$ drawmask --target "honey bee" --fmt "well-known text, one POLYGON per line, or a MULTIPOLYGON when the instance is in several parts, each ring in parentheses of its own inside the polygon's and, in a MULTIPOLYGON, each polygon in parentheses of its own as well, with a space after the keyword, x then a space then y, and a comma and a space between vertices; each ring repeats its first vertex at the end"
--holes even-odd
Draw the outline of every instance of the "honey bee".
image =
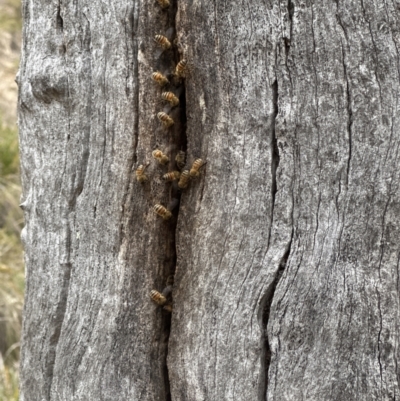
POLYGON ((168 101, 172 106, 173 107, 177 106, 179 103, 179 99, 171 92, 163 92, 161 96, 163 100, 168 101))
POLYGON ((191 168, 190 171, 190 177, 194 178, 199 176, 199 169, 206 164, 205 163, 202 159, 196 159, 193 163, 191 168))
POLYGON ((174 124, 174 120, 167 114, 164 112, 159 112, 157 115, 157 117, 162 123, 165 128, 168 128, 174 124))
POLYGON ((172 305, 170 304, 166 305, 163 307, 164 310, 171 313, 173 309, 172 305))
POLYGON ((170 5, 170 4, 169 0, 157 0, 157 1, 161 7, 161 8, 165 9, 169 7, 170 5))
POLYGON ((164 176, 163 174, 163 179, 166 181, 170 181, 179 180, 180 176, 180 172, 178 171, 173 171, 168 173, 167 172, 164 176))
POLYGON ((167 300, 161 293, 155 290, 153 290, 150 292, 150 296, 152 300, 156 303, 161 306, 166 304, 167 300))
POLYGON ((167 78, 162 74, 159 72, 157 71, 152 74, 152 79, 156 82, 161 86, 165 86, 165 85, 169 84, 169 82, 167 78))
POLYGON ((169 41, 165 36, 161 35, 155 35, 154 40, 159 46, 165 50, 167 50, 171 47, 171 43, 169 41))
POLYGON ((171 218, 172 214, 168 209, 163 206, 159 204, 156 204, 153 209, 155 213, 162 217, 165 220, 167 220, 171 218))
POLYGON ((184 168, 185 164, 186 155, 184 151, 179 151, 176 156, 175 159, 176 164, 179 169, 182 170, 184 168))
POLYGON ((145 169, 147 168, 148 164, 146 165, 140 165, 136 170, 136 178, 138 182, 144 182, 148 181, 148 177, 145 174, 145 169))
POLYGON ((184 78, 187 74, 187 61, 186 59, 182 59, 176 66, 175 71, 175 75, 181 78, 184 78))
POLYGON ((187 187, 189 183, 190 179, 190 174, 189 170, 185 170, 183 171, 182 171, 179 182, 178 183, 178 187, 183 189, 187 187))
POLYGON ((152 152, 152 156, 161 164, 166 165, 169 161, 169 160, 168 156, 164 154, 161 150, 157 149, 152 152))

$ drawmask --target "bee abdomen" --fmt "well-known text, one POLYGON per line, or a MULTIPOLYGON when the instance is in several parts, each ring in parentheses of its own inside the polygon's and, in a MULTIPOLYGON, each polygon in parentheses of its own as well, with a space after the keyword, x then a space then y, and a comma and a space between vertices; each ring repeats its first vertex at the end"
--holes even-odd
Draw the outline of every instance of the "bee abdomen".
POLYGON ((163 100, 167 101, 174 107, 178 105, 179 103, 179 99, 171 92, 163 92, 161 96, 163 100))
POLYGON ((152 300, 156 303, 161 306, 165 304, 167 301, 167 299, 159 292, 155 290, 153 290, 150 292, 150 296, 152 300))
POLYGON ((136 169, 136 178, 138 182, 144 182, 148 181, 148 177, 144 173, 147 166, 141 165, 136 169))
POLYGON ((190 171, 190 176, 193 177, 197 177, 199 176, 199 172, 198 170, 205 164, 203 160, 201 159, 196 159, 193 163, 191 168, 190 171))
POLYGON ((171 47, 171 43, 169 41, 165 36, 161 35, 155 35, 154 41, 165 50, 169 49, 171 47))
POLYGON ((166 173, 163 177, 164 180, 169 181, 179 180, 180 176, 180 172, 178 171, 171 171, 173 172, 166 173))
POLYGON ((169 81, 164 75, 157 71, 152 74, 152 79, 156 82, 161 86, 164 86, 169 83, 169 81))
POLYGON ((174 124, 174 120, 167 114, 164 112, 159 112, 157 115, 157 117, 162 123, 165 128, 168 128, 174 124))
POLYGON ((186 76, 187 68, 187 60, 183 59, 176 65, 175 74, 179 77, 184 77, 186 76))
POLYGON ((160 216, 165 220, 168 220, 170 217, 171 219, 172 214, 168 209, 163 206, 159 204, 156 204, 153 209, 156 214, 160 216))
POLYGON ((184 170, 181 174, 180 179, 178 183, 178 187, 183 189, 187 187, 189 183, 190 179, 190 175, 189 170, 184 170))

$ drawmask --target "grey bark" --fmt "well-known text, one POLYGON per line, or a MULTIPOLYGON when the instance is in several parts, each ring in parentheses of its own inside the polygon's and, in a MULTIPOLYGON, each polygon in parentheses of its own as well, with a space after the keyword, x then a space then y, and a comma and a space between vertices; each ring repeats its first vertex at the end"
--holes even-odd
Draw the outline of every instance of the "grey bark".
POLYGON ((282 1, 274 0, 235 2, 179 1, 163 11, 155 1, 76 2, 24 0, 24 43, 19 77, 19 115, 23 190, 22 205, 27 220, 22 236, 25 244, 27 279, 21 361, 21 400, 191 400, 394 400, 400 398, 398 356, 399 330, 399 146, 399 3, 393 0, 282 1), (200 174, 182 194, 160 177, 167 170, 152 161, 151 150, 160 147, 173 157, 179 149, 187 149, 188 165, 199 156, 207 161, 200 174), (152 71, 171 72, 181 57, 188 59, 191 71, 183 84, 171 87, 181 94, 181 106, 169 111, 160 100, 161 89, 150 80, 152 71), (169 275, 174 275, 172 316, 151 302, 149 292, 153 289, 162 290, 169 275), (180 197, 180 203, 167 223, 153 213, 151 206, 180 197), (160 55, 152 40, 155 34, 168 32, 173 26, 173 48, 160 55), (154 114, 165 109, 176 121, 171 131, 162 129, 154 114), (148 161, 150 181, 142 185, 135 181, 135 167, 148 161))

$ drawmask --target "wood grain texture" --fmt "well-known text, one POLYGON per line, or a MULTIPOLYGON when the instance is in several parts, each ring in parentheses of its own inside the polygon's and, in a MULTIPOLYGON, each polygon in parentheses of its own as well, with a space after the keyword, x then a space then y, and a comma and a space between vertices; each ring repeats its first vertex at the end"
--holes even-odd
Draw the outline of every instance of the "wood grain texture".
POLYGON ((289 53, 287 61, 287 75, 279 73, 278 86, 291 88, 287 97, 283 92, 280 102, 291 105, 290 113, 277 116, 278 143, 283 137, 294 157, 293 182, 294 204, 294 234, 288 264, 273 301, 268 335, 272 338, 272 356, 268 400, 308 399, 393 400, 399 397, 399 372, 397 364, 399 333, 399 289, 398 285, 399 235, 399 172, 397 167, 399 146, 398 97, 399 93, 398 46, 399 9, 394 2, 364 1, 315 2, 294 2, 289 53))
POLYGON ((155 3, 116 1, 112 3, 70 2, 51 3, 37 0, 24 2, 24 31, 25 43, 20 72, 20 117, 22 169, 26 223, 24 231, 27 277, 21 376, 21 400, 68 400, 107 399, 164 400, 168 390, 165 386, 165 363, 167 339, 163 326, 169 317, 152 303, 149 296, 151 289, 162 290, 167 277, 175 267, 174 222, 165 222, 152 212, 154 203, 168 204, 171 188, 163 183, 161 177, 167 167, 158 167, 150 153, 156 147, 167 148, 182 129, 178 126, 166 133, 154 115, 163 108, 160 98, 161 90, 151 81, 151 73, 158 68, 172 68, 166 56, 157 56, 152 40, 156 25, 162 32, 175 10, 161 12, 155 3), (146 173, 153 179, 142 186, 135 181, 136 165, 151 162, 146 173))
POLYGON ((21 400, 171 400, 175 401, 232 400, 394 400, 400 397, 397 360, 399 336, 399 184, 398 153, 400 141, 398 115, 399 82, 400 6, 395 0, 280 1, 256 0, 229 2, 194 0, 173 2, 170 8, 162 11, 156 1, 68 2, 28 0, 24 2, 24 45, 19 76, 19 115, 24 208, 26 220, 23 236, 26 254, 27 280, 21 366, 21 400), (187 168, 198 156, 207 161, 200 174, 181 194, 174 185, 164 183, 160 176, 174 167, 155 164, 150 152, 159 147, 173 158, 178 150, 187 149, 187 168), (161 89, 150 78, 154 70, 169 74, 183 56, 191 67, 184 85, 169 75, 174 84, 167 87, 180 96, 181 105, 173 110, 160 100, 161 89), (175 275, 172 318, 150 301, 150 289, 162 290, 170 274, 175 275), (170 221, 164 221, 150 210, 156 202, 166 206, 174 198, 181 200, 170 221), (160 53, 153 41, 154 34, 168 35, 174 49, 160 53), (135 181, 135 167, 148 162, 149 183, 140 184, 135 181), (155 116, 162 110, 176 120, 172 129, 164 130, 155 116))

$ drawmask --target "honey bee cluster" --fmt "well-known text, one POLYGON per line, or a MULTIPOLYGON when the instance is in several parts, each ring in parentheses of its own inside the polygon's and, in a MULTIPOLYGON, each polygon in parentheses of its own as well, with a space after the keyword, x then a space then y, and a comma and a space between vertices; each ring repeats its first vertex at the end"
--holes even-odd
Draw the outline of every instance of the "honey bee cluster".
MULTIPOLYGON (((171 200, 167 205, 160 202, 153 204, 152 211, 157 217, 167 222, 173 218, 173 210, 179 203, 181 191, 186 189, 192 181, 199 177, 202 167, 207 163, 199 158, 187 163, 185 150, 176 150, 175 146, 170 144, 166 146, 157 146, 157 149, 152 150, 149 159, 153 160, 152 167, 150 162, 142 162, 136 169, 136 181, 146 187, 151 182, 155 169, 165 169, 162 175, 162 182, 170 188, 171 200)), ((184 56, 168 71, 161 70, 152 72, 151 79, 160 90, 159 98, 164 110, 158 110, 155 114, 156 119, 169 138, 173 137, 180 129, 180 121, 174 121, 180 112, 179 105, 185 100, 180 97, 185 80, 189 75, 189 63, 184 56)), ((169 55, 177 54, 176 49, 177 42, 168 31, 162 33, 158 33, 153 37, 154 51, 159 55, 163 54, 164 60, 168 59, 169 55)), ((153 302, 168 312, 172 312, 172 291, 173 279, 168 278, 164 291, 160 292, 154 289, 149 293, 153 302)), ((167 11, 171 5, 169 0, 156 0, 163 13, 167 11)), ((158 186, 161 181, 156 181, 158 186)))

